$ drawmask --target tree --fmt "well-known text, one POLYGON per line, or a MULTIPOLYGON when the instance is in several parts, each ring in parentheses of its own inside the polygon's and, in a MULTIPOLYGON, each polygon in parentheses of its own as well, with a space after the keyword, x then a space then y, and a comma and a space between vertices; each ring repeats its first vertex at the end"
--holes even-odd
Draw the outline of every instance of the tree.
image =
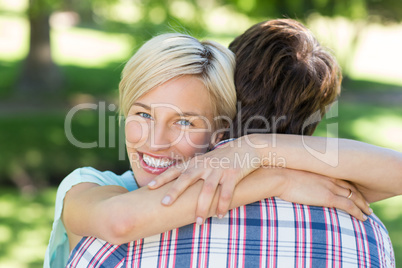
POLYGON ((29 43, 29 52, 23 63, 22 71, 18 81, 17 88, 22 93, 38 93, 46 91, 52 91, 54 92, 60 90, 63 78, 59 68, 55 64, 52 58, 50 40, 50 27, 49 20, 52 8, 52 4, 45 0, 30 0, 29 3, 28 13, 30 34, 29 43))

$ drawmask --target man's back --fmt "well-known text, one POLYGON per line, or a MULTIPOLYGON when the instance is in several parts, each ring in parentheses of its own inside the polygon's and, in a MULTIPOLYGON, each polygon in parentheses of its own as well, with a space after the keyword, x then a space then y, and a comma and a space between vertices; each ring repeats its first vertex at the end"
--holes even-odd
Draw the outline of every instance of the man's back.
POLYGON ((114 246, 101 240, 92 238, 84 238, 75 249, 70 257, 68 267, 219 267, 395 267, 394 255, 391 242, 384 226, 375 215, 371 215, 367 221, 361 222, 341 210, 295 204, 276 198, 271 198, 232 210, 223 220, 215 217, 209 219, 201 226, 194 224, 119 246, 114 246))

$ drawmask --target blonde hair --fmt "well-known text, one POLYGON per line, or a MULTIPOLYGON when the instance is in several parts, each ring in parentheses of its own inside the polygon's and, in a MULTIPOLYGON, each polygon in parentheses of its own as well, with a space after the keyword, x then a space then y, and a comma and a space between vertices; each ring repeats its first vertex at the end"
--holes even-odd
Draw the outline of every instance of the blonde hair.
MULTIPOLYGON (((120 111, 126 118, 133 103, 139 98, 151 90, 174 78, 186 75, 195 75, 203 82, 210 95, 213 108, 213 115, 232 119, 236 113, 236 94, 234 84, 234 69, 235 61, 233 53, 228 49, 218 43, 210 41, 205 41, 201 42, 194 38, 184 34, 170 33, 160 35, 153 38, 148 41, 137 51, 127 63, 123 69, 121 81, 119 86, 120 96, 120 111)), ((219 119, 212 123, 216 129, 223 128, 225 120, 219 119)))

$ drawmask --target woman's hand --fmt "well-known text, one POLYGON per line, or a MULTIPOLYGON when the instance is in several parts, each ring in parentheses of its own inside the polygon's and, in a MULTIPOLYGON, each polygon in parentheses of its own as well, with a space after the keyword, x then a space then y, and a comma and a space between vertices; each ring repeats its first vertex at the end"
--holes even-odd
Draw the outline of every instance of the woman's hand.
MULTIPOLYGON (((368 203, 360 192, 356 188, 353 184, 343 180, 336 179, 321 175, 303 171, 287 169, 282 169, 276 168, 277 172, 278 172, 274 179, 278 179, 278 197, 286 201, 307 205, 338 208, 345 211, 360 220, 365 221, 372 211, 368 203)), ((269 168, 262 168, 251 174, 251 175, 263 178, 270 175, 272 176, 272 172, 269 172, 269 168)))
POLYGON ((150 189, 155 189, 171 181, 176 179, 172 186, 168 191, 162 202, 165 205, 170 205, 191 185, 200 179, 204 180, 204 184, 198 199, 196 215, 197 215, 197 223, 201 224, 208 213, 214 196, 217 192, 218 185, 220 188, 217 208, 216 211, 218 217, 223 217, 226 213, 232 200, 234 190, 237 184, 246 176, 261 166, 261 159, 252 145, 240 139, 227 143, 216 149, 203 155, 197 156, 193 158, 188 162, 172 167, 157 177, 148 185, 150 189))
MULTIPOLYGON (((157 177, 149 185, 149 189, 155 189, 177 178, 162 200, 162 204, 170 205, 191 185, 200 180, 204 180, 203 187, 198 197, 196 214, 196 222, 201 224, 211 209, 220 217, 224 216, 228 211, 236 185, 247 175, 264 174, 264 171, 270 168, 260 168, 265 161, 253 144, 247 143, 244 138, 240 138, 203 155, 197 156, 188 162, 171 168, 157 177), (219 195, 216 209, 210 207, 215 194, 219 195)), ((263 197, 277 196, 285 200, 301 204, 339 208, 364 221, 363 213, 370 214, 368 204, 356 187, 348 182, 312 173, 296 170, 276 168, 282 173, 281 179, 285 179, 284 185, 288 185, 278 194, 263 197), (348 198, 351 192, 352 196, 348 198)), ((270 175, 266 173, 265 177, 270 175)))

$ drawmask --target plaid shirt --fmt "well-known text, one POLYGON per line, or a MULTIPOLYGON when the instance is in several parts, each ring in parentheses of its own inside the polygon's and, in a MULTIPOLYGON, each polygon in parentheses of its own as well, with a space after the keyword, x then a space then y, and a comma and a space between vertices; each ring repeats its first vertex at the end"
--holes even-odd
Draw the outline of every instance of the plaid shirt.
POLYGON ((342 211, 335 209, 301 205, 287 202, 277 198, 271 198, 232 210, 222 219, 210 218, 201 226, 193 224, 140 240, 121 245, 112 245, 102 240, 91 237, 84 237, 71 253, 67 267, 141 267, 145 268, 180 267, 197 267, 295 267, 299 268, 316 267, 395 267, 394 255, 391 242, 385 227, 375 215, 371 215, 367 221, 361 222, 342 211))

